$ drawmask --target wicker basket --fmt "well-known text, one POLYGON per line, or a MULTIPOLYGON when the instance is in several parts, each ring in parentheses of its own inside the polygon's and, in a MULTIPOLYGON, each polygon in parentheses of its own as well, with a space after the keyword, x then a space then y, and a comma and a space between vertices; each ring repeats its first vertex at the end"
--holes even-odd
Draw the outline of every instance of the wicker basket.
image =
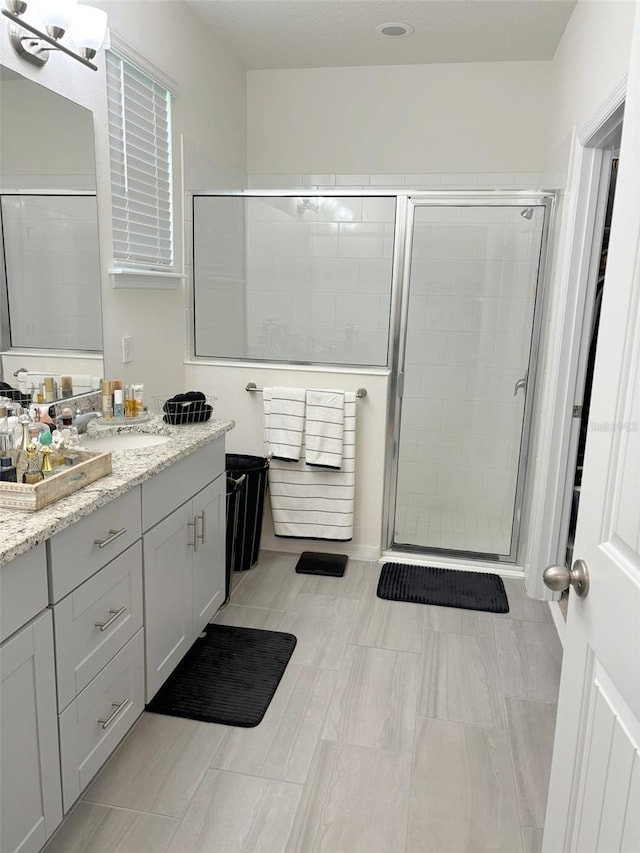
POLYGON ((177 425, 206 422, 210 419, 213 412, 216 397, 196 392, 189 392, 185 393, 172 396, 157 396, 153 397, 156 412, 161 416, 166 423, 177 425))

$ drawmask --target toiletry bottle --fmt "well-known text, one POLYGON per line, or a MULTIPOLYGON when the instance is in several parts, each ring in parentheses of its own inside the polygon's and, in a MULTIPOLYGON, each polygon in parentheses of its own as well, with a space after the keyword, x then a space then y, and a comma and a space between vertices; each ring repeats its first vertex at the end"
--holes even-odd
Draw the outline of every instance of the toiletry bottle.
POLYGON ((13 465, 11 457, 5 456, 0 456, 0 481, 9 482, 17 482, 17 475, 15 466, 13 465))
POLYGON ((4 405, 0 405, 0 455, 5 457, 8 456, 10 451, 13 447, 13 437, 9 427, 8 414, 8 408, 4 405))
POLYGON ((60 382, 61 398, 67 398, 73 395, 72 376, 60 376, 60 382))
POLYGON ((112 408, 112 393, 111 382, 108 380, 102 380, 101 384, 102 404, 102 410, 103 418, 108 419, 112 418, 113 411, 112 408))
POLYGON ((136 414, 139 416, 143 414, 145 408, 143 399, 144 393, 144 384, 133 384, 133 390, 135 401, 136 414))
POLYGON ((26 450, 27 463, 26 464, 26 469, 22 476, 22 482, 25 484, 35 484, 44 479, 44 477, 38 459, 38 452, 36 446, 32 443, 30 443, 26 450))
POLYGON ((123 389, 115 389, 113 393, 113 399, 114 403, 113 408, 113 414, 114 418, 124 418, 124 406, 123 389))
POLYGON ((134 394, 134 386, 130 385, 125 385, 125 417, 132 418, 137 416, 136 404, 134 394))
POLYGON ((52 450, 50 446, 46 445, 40 448, 41 464, 41 469, 43 477, 48 477, 55 473, 55 472, 51 456, 52 454, 52 450))
POLYGON ((49 376, 44 378, 44 402, 52 402, 56 399, 54 378, 49 376))

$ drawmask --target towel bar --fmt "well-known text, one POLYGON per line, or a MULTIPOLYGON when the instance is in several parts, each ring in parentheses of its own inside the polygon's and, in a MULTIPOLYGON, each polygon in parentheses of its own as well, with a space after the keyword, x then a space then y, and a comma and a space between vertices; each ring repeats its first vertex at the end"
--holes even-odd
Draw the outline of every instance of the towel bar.
MULTIPOLYGON (((261 392, 264 390, 258 387, 254 382, 249 382, 246 386, 245 390, 248 392, 261 392)), ((355 394, 357 398, 365 398, 367 395, 367 389, 362 387, 358 388, 355 394)))

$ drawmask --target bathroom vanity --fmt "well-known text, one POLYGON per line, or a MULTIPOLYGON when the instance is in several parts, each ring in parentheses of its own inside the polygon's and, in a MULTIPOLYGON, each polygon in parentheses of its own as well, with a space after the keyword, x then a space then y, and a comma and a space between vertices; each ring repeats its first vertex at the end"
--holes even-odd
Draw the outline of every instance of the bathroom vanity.
MULTIPOLYGON (((225 599, 225 467, 224 434, 235 425, 230 420, 171 428, 158 419, 142 427, 146 434, 163 434, 168 440, 161 444, 112 451, 112 474, 37 513, 0 510, 0 559, 1 784, 0 849, 5 853, 37 853, 204 627, 225 599)), ((113 435, 113 448, 117 448, 121 436, 113 435)))

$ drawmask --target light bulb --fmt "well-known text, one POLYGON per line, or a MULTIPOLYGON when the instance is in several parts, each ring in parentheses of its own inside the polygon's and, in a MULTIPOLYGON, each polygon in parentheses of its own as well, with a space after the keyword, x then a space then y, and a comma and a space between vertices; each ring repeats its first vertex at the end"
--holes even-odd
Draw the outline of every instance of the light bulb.
POLYGON ((48 33, 52 38, 61 39, 70 24, 77 5, 77 0, 41 0, 37 4, 37 9, 38 15, 46 29, 48 33))

